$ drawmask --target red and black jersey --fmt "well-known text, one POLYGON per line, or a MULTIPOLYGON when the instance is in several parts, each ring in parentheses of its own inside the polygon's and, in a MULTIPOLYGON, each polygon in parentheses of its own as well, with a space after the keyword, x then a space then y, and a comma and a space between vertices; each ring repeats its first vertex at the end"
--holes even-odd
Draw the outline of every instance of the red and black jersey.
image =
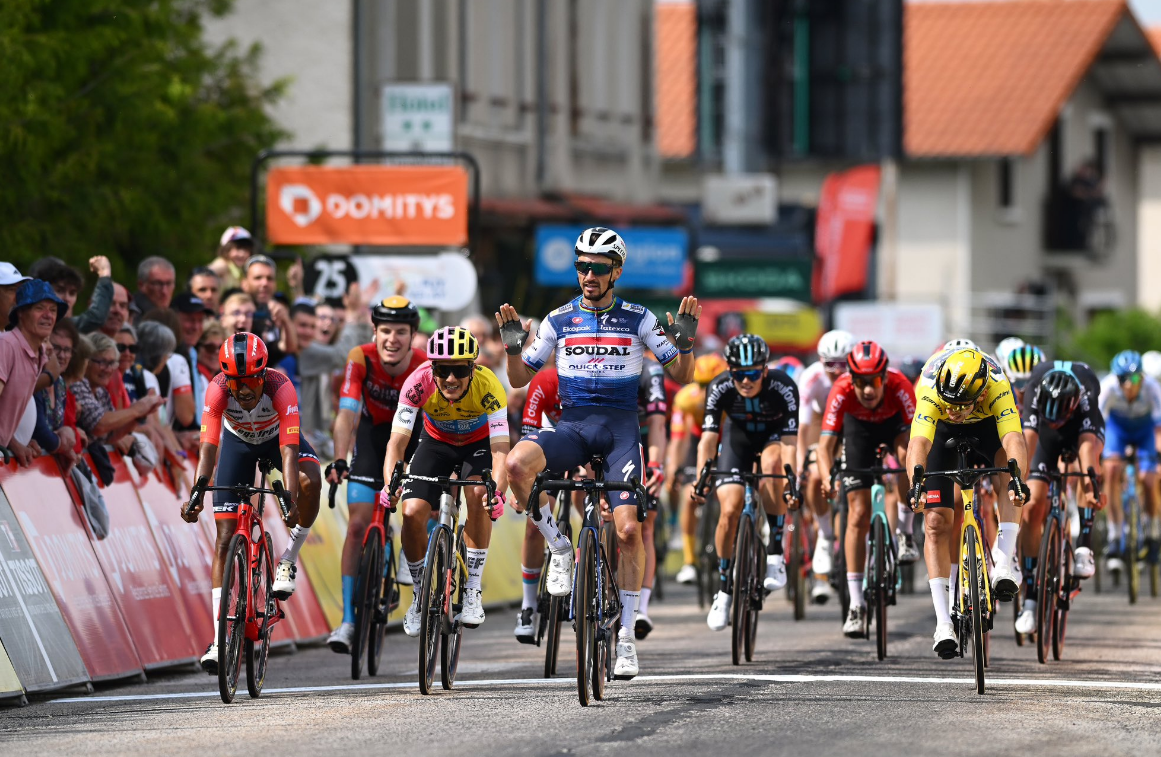
POLYGON ((905 424, 910 424, 915 413, 916 397, 913 384, 898 370, 889 367, 886 373, 883 399, 876 408, 866 408, 858 399, 850 374, 846 372, 835 381, 829 393, 822 423, 822 434, 837 435, 841 433, 845 416, 849 415, 865 423, 881 423, 901 414, 905 424))
POLYGON ((428 359, 423 350, 413 350, 407 369, 398 376, 389 375, 380 362, 374 342, 354 347, 349 354, 340 391, 340 408, 355 409, 359 402, 362 406, 362 416, 369 419, 373 425, 390 424, 397 409, 400 391, 409 376, 428 359))

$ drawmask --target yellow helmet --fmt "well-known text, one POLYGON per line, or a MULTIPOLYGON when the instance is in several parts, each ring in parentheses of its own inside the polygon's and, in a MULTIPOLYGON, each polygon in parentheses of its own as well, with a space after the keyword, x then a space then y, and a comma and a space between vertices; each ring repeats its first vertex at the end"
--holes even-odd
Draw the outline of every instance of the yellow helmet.
POLYGON ((950 404, 967 405, 975 402, 983 393, 987 385, 989 370, 988 364, 982 353, 973 349, 963 349, 954 352, 945 359, 937 372, 935 383, 936 390, 941 399, 950 404))
POLYGON ((476 360, 479 353, 479 346, 477 341, 466 328, 458 327, 444 327, 436 331, 429 339, 427 345, 427 356, 431 361, 444 360, 476 360))
POLYGON ((700 357, 696 359, 694 369, 694 382, 703 385, 707 385, 718 375, 729 368, 723 357, 716 353, 711 353, 700 357))

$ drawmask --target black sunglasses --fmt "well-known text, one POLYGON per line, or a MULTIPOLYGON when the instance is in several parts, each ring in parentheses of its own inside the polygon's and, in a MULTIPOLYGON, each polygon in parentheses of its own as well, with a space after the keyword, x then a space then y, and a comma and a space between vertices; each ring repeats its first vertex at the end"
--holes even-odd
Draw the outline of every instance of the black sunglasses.
POLYGON ((732 378, 736 381, 742 381, 749 380, 755 382, 759 381, 761 378, 763 373, 763 369, 759 368, 758 369, 740 370, 732 370, 730 371, 732 378))
POLYGON ((577 261, 573 264, 577 272, 583 275, 591 272, 598 276, 605 276, 610 274, 616 266, 610 263, 597 263, 591 262, 577 261))
POLYGON ((118 352, 121 353, 129 352, 135 354, 137 351, 137 347, 136 343, 132 344, 127 344, 119 343, 117 346, 118 352))
POLYGON ((473 365, 450 365, 432 364, 432 373, 439 378, 446 379, 453 376, 460 379, 464 379, 471 375, 473 369, 473 365))

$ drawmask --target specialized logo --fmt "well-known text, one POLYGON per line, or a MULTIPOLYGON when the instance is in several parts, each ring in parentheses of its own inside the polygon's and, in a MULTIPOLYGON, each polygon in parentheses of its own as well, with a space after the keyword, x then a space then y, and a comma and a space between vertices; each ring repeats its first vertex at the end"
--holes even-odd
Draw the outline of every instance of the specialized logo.
POLYGON ((286 184, 281 189, 279 199, 279 206, 292 220, 299 228, 304 228, 314 222, 321 215, 323 204, 310 187, 302 184, 286 184))

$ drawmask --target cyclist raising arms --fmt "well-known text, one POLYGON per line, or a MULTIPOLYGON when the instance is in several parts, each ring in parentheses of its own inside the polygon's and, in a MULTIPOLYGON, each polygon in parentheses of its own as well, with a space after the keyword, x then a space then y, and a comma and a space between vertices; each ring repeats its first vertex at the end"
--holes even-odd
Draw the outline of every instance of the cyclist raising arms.
MULTIPOLYGON (((1030 498, 1021 513, 1020 540, 1025 597, 1022 610, 1016 621, 1015 629, 1026 635, 1036 630, 1037 589, 1035 583, 1039 550, 1048 509, 1049 471, 1059 468, 1062 453, 1075 451, 1081 470, 1099 469, 1104 439, 1104 420, 1098 408, 1099 381, 1088 365, 1078 362, 1044 361, 1032 371, 1023 405, 1023 424, 1025 440, 1031 457, 1031 468, 1028 474, 1030 498)), ((1074 554, 1073 575, 1082 579, 1090 578, 1096 572, 1092 546, 1093 511, 1101 507, 1094 491, 1092 481, 1086 476, 1081 479, 1084 497, 1080 504, 1081 530, 1074 554)))
MULTIPOLYGON (((716 469, 738 472, 753 470, 754 460, 760 460, 761 474, 781 474, 784 464, 796 465, 799 396, 797 386, 783 371, 768 368, 769 353, 767 344, 760 336, 741 333, 726 344, 725 356, 730 372, 718 376, 708 387, 702 436, 698 446, 698 471, 718 455, 719 438, 721 442, 721 456, 716 469)), ((728 624, 732 600, 731 580, 736 534, 744 506, 743 480, 737 476, 719 478, 716 482, 720 513, 714 542, 720 559, 720 589, 716 594, 707 619, 708 626, 715 631, 723 630, 728 624)), ((787 502, 783 498, 784 481, 780 479, 762 479, 758 491, 770 528, 766 575, 762 586, 769 592, 785 586, 787 579, 783 553, 783 532, 787 502)), ((699 503, 704 500, 695 492, 694 496, 699 503)))
MULTIPOLYGON (((272 590, 283 601, 294 593, 297 556, 318 514, 321 479, 317 455, 300 431, 298 398, 290 379, 278 371, 267 372, 268 352, 265 343, 253 333, 240 332, 229 337, 218 350, 221 371, 208 386, 202 416, 200 453, 194 480, 213 478, 217 466, 216 485, 224 486, 253 484, 259 460, 267 460, 282 473, 286 489, 294 505, 285 521, 291 527, 289 543, 277 565, 272 590)), ((232 502, 229 491, 214 491, 213 510, 218 531, 212 567, 212 596, 215 638, 201 659, 203 670, 216 675, 218 663, 217 630, 226 551, 236 528, 238 502, 232 502)), ((188 522, 195 522, 204 504, 198 499, 181 515, 188 522)))
MULTIPOLYGON (((508 355, 507 370, 512 387, 525 387, 555 349, 562 413, 556 429, 533 432, 515 446, 508 458, 508 472, 518 509, 526 508, 535 476, 545 469, 560 472, 588 463, 594 454, 604 454, 606 480, 619 481, 644 477, 637 412, 637 397, 645 347, 651 351, 673 379, 686 384, 692 378, 694 362, 692 351, 700 310, 695 297, 682 298, 676 319, 669 313, 669 326, 663 327, 649 310, 615 296, 612 289, 623 270, 627 253, 623 239, 612 229, 593 227, 582 232, 575 245, 575 264, 582 295, 552 312, 543 320, 530 347, 520 354, 529 334, 512 305, 505 303, 496 315, 508 355)), ((639 672, 633 630, 644 566, 642 529, 636 518, 636 494, 625 492, 610 499, 620 550, 618 577, 622 610, 614 673, 619 678, 631 678, 639 672)), ((571 592, 571 574, 575 559, 570 541, 562 535, 547 508, 537 524, 552 553, 546 584, 551 595, 565 596, 571 592)))
MULTIPOLYGON (((933 470, 945 470, 955 465, 956 456, 944 447, 948 438, 970 438, 977 453, 1000 468, 1014 457, 1021 471, 1027 471, 1027 451, 1010 385, 997 364, 977 349, 951 347, 934 355, 925 366, 917 391, 917 410, 911 426, 905 469, 909 475, 917 464, 933 470)), ((957 547, 951 535, 955 521, 953 481, 945 476, 932 476, 926 480, 927 491, 911 507, 925 513, 925 555, 932 598, 937 620, 933 649, 944 660, 955 656, 958 644, 950 616, 949 589, 952 553, 957 547)), ((1013 502, 1021 506, 1028 496, 1026 483, 1001 473, 994 477, 1000 520, 996 546, 1001 557, 992 570, 992 590, 999 601, 1010 601, 1019 590, 1012 564, 1018 529, 1013 502)))
MULTIPOLYGON (((1111 372, 1101 383, 1099 408, 1106 421, 1104 472, 1109 501, 1115 505, 1108 510, 1110 542, 1109 567, 1113 570, 1122 569, 1120 546, 1123 537, 1124 511, 1121 502, 1124 472, 1124 456, 1128 447, 1135 447, 1137 454, 1137 467, 1145 483, 1141 488, 1143 510, 1154 523, 1158 523, 1158 505, 1156 493, 1158 436, 1161 436, 1161 387, 1155 379, 1144 375, 1141 354, 1127 349, 1116 355, 1111 362, 1111 372)), ((1152 537, 1157 535, 1144 527, 1141 534, 1152 537)))
MULTIPOLYGON (((822 336, 817 344, 818 361, 805 368, 798 380, 801 402, 799 412, 798 470, 803 470, 810 450, 818 445, 824 412, 832 386, 847 370, 847 357, 856 341, 848 331, 832 330, 822 336)), ((813 571, 822 578, 815 580, 811 599, 821 604, 834 592, 826 578, 833 567, 834 533, 828 498, 822 494, 820 472, 816 463, 811 463, 805 470, 806 479, 803 496, 814 514, 819 529, 812 561, 813 571)))
MULTIPOLYGON (((852 469, 871 468, 878 464, 877 448, 885 444, 900 460, 905 456, 916 400, 914 387, 900 371, 888 368, 888 357, 879 345, 871 340, 857 343, 847 357, 849 373, 840 376, 829 393, 817 455, 823 493, 828 499, 831 495, 831 471, 841 434, 844 447, 843 465, 852 469)), ((866 615, 862 569, 866 560, 866 543, 870 526, 871 504, 870 488, 875 481, 869 474, 846 475, 844 482, 850 509, 844 548, 847 559, 847 579, 850 597, 850 609, 842 631, 850 638, 863 637, 866 615)), ((908 488, 906 474, 896 478, 901 498, 906 501, 908 488)), ((894 521, 894 508, 887 508, 889 520, 894 521)))
MULTIPOLYGON (((464 528, 467 573, 461 621, 472 629, 485 621, 481 598, 481 579, 491 535, 492 519, 501 517, 505 502, 502 492, 508 487, 504 464, 510 448, 505 389, 491 370, 475 363, 479 355, 479 343, 465 327, 444 327, 435 332, 426 344, 429 361, 410 375, 402 388, 383 469, 384 480, 389 481, 396 464, 404 459, 418 418, 422 414, 423 426, 410 468, 411 475, 446 478, 461 464, 460 478, 480 480, 482 471, 493 470, 497 492, 492 503, 485 503, 483 487, 465 487, 469 518, 464 528)), ((427 527, 432 509, 438 509, 441 490, 436 484, 409 479, 400 493, 383 491, 383 496, 403 498, 402 548, 415 586, 420 586, 427 543, 427 527)), ((404 629, 408 636, 417 637, 421 631, 420 592, 416 591, 404 619, 404 629)))
MULTIPOLYGON (((675 473, 682 468, 695 468, 697 460, 697 445, 693 442, 700 439, 703 422, 706 389, 712 380, 729 369, 725 360, 716 353, 700 356, 695 362, 694 382, 683 387, 674 398, 675 410, 672 423, 673 439, 669 449, 670 469, 675 473)), ((688 481, 682 493, 671 492, 670 502, 680 502, 680 525, 682 533, 683 564, 674 578, 678 583, 693 584, 697 575, 695 564, 696 534, 698 522, 696 504, 689 496, 693 483, 688 481)))
MULTIPOLYGON (((343 620, 327 640, 330 648, 337 653, 348 654, 354 631, 354 590, 363 538, 372 517, 375 498, 384 484, 381 467, 391 433, 391 423, 398 405, 400 391, 405 381, 427 358, 422 351, 412 349, 412 339, 419 324, 420 314, 415 305, 402 296, 392 296, 375 305, 371 311, 375 341, 355 347, 349 352, 341 389, 339 410, 334 427, 335 460, 325 471, 328 482, 336 484, 347 478, 348 525, 341 560, 343 620), (348 469, 347 454, 353 451, 353 458, 348 469)), ((407 449, 404 459, 409 461, 418 441, 417 436, 407 449)))

